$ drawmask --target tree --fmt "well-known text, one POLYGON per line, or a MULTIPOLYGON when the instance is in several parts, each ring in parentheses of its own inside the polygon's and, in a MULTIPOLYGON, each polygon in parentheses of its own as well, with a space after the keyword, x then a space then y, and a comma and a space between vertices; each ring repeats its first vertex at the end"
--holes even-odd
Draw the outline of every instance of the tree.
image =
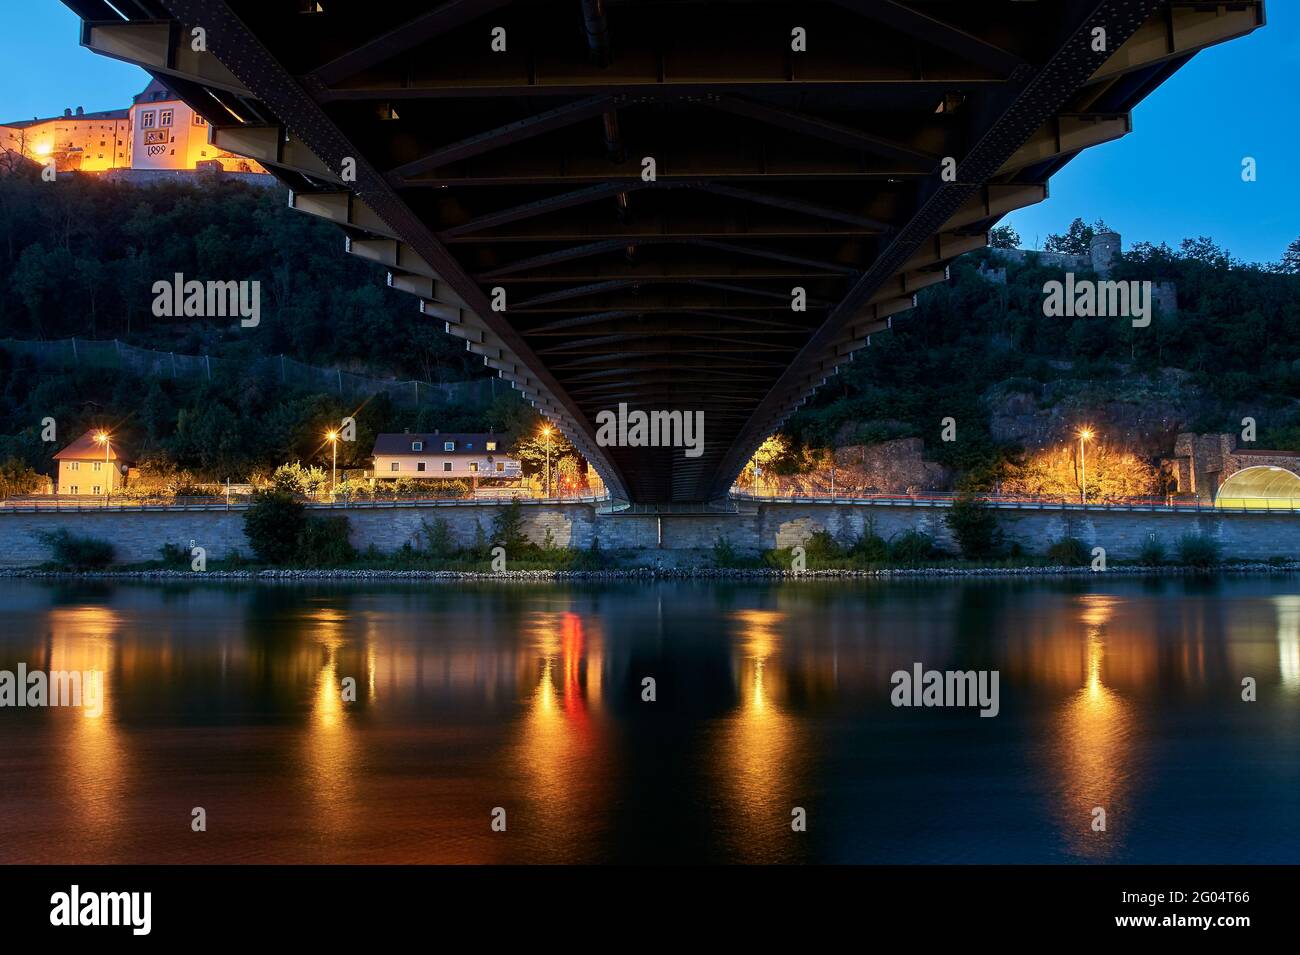
POLYGON ((1018 232, 1009 225, 1000 225, 989 231, 989 247, 1000 249, 1017 249, 1021 247, 1022 239, 1018 232))
POLYGON ((305 507, 292 495, 280 489, 256 494, 251 507, 245 512, 244 519, 245 534, 256 555, 263 561, 273 564, 286 563, 298 553, 299 545, 306 523, 305 507))
POLYGON ((1292 241, 1284 252, 1281 260, 1275 267, 1275 271, 1285 274, 1300 274, 1300 237, 1292 241))
POLYGON ((1045 251, 1073 255, 1090 255, 1092 241, 1096 235, 1113 231, 1104 221, 1099 219, 1091 226, 1086 224, 1082 218, 1075 218, 1064 235, 1051 234, 1047 237, 1044 247, 1045 251))
POLYGON ((1001 549, 1002 536, 995 513, 982 499, 964 494, 956 500, 944 518, 946 524, 952 533, 963 555, 969 559, 978 559, 992 557, 1001 549))

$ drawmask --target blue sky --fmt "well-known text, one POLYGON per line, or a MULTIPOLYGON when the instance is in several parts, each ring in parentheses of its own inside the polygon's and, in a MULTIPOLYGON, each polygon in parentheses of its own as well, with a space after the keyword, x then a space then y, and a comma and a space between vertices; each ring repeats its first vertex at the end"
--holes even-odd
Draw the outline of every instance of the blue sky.
MULTIPOLYGON (((1208 235, 1237 256, 1248 261, 1275 261, 1300 230, 1300 125, 1294 98, 1300 87, 1300 1, 1274 0, 1268 5, 1269 25, 1250 37, 1204 51, 1134 111, 1134 132, 1123 140, 1087 151, 1051 181, 1051 199, 1007 218, 1029 248, 1040 244, 1049 233, 1063 231, 1074 217, 1101 218, 1123 235, 1126 246, 1138 241, 1167 242, 1175 247, 1183 238, 1208 235), (1258 161, 1258 182, 1243 183, 1240 164, 1247 155, 1258 161)), ((23 3, 7 0, 0 4, 0 61, 6 64, 0 98, 0 121, 54 115, 66 107, 84 106, 87 111, 123 107, 147 82, 147 75, 136 68, 89 53, 80 47, 78 19, 57 0, 23 3)))

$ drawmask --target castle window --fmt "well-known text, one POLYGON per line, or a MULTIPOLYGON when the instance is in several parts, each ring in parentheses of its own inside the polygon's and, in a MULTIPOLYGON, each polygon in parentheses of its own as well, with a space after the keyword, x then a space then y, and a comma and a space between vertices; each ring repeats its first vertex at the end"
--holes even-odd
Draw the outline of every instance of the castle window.
POLYGON ((160 112, 160 125, 164 127, 169 127, 172 125, 173 115, 173 110, 169 109, 165 109, 160 112))
POLYGON ((153 128, 155 124, 155 113, 153 110, 141 111, 141 128, 146 129, 153 128))

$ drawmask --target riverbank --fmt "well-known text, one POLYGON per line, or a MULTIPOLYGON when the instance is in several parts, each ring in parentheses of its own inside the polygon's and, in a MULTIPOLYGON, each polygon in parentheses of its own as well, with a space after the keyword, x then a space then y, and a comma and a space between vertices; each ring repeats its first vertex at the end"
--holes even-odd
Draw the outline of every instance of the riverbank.
POLYGON ((0 579, 69 580, 199 581, 376 580, 487 581, 581 581, 721 579, 728 580, 808 580, 930 578, 1018 578, 1117 576, 1131 577, 1282 576, 1300 573, 1300 562, 1286 563, 1250 563, 1226 564, 1209 567, 1124 565, 1097 572, 1086 566, 964 567, 931 567, 859 569, 823 569, 799 571, 768 568, 733 568, 699 567, 656 568, 646 567, 586 571, 544 570, 491 571, 439 570, 324 569, 286 569, 188 571, 170 569, 74 571, 39 569, 0 569, 0 579))

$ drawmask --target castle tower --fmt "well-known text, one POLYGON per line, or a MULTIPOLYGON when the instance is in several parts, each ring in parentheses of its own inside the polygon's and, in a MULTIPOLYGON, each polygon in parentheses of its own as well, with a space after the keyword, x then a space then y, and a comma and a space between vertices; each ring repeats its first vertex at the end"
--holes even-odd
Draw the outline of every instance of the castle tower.
POLYGON ((1099 275, 1104 277, 1108 276, 1112 268, 1114 260, 1120 253, 1122 244, 1120 234, 1113 232, 1098 233, 1091 241, 1090 251, 1093 270, 1099 275))

